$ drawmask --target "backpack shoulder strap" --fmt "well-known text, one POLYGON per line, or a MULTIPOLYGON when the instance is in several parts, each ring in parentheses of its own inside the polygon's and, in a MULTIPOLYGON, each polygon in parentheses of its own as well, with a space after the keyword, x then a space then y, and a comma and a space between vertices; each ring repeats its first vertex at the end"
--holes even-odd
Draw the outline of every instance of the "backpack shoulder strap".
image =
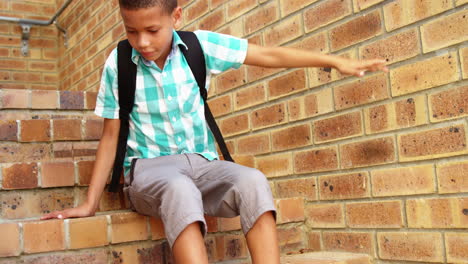
POLYGON ((234 162, 234 161, 229 152, 219 128, 216 123, 215 119, 210 110, 207 101, 206 78, 206 66, 204 54, 200 43, 196 35, 192 32, 182 31, 177 32, 183 41, 187 46, 188 50, 182 45, 180 45, 181 50, 184 55, 191 70, 196 80, 199 87, 200 93, 204 101, 205 113, 205 118, 216 140, 225 160, 234 162))
POLYGON ((118 43, 117 52, 118 81, 119 109, 120 128, 117 148, 111 180, 109 191, 114 192, 118 191, 119 183, 121 177, 127 145, 127 140, 129 132, 129 124, 130 114, 133 108, 135 96, 136 84, 136 66, 131 59, 132 52, 132 48, 127 39, 118 43))

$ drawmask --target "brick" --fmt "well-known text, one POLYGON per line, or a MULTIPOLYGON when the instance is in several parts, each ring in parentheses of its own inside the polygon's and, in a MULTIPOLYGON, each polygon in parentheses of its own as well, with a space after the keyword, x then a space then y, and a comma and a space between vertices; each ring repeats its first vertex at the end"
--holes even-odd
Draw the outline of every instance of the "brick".
POLYGON ((406 201, 406 207, 408 223, 408 227, 413 228, 468 228, 468 217, 467 219, 466 214, 468 203, 468 198, 443 198, 429 199, 415 199, 406 201))
POLYGON ((94 157, 96 154, 97 150, 98 142, 74 142, 72 146, 73 156, 75 157, 92 156, 94 159, 94 157))
POLYGON ((328 43, 328 37, 326 33, 327 32, 318 32, 320 33, 313 34, 291 45, 291 47, 299 49, 306 49, 306 50, 318 52, 323 53, 329 52, 328 43))
POLYGON ((320 251, 322 250, 321 241, 321 233, 317 231, 313 232, 309 232, 308 235, 308 249, 312 251, 320 251))
POLYGON ((239 0, 237 1, 229 1, 229 2, 227 6, 227 15, 229 20, 231 20, 238 17, 252 9, 256 7, 257 5, 257 1, 249 0, 239 0))
POLYGON ((307 200, 317 200, 317 189, 316 182, 315 178, 306 178, 304 179, 295 179, 280 181, 275 182, 276 197, 280 198, 284 198, 301 197, 307 200))
POLYGON ((322 203, 318 204, 308 204, 305 209, 307 225, 313 228, 341 228, 345 227, 344 212, 343 204, 335 203, 322 203))
POLYGON ((51 140, 51 129, 49 120, 21 120, 20 123, 21 130, 20 131, 20 137, 22 142, 46 142, 51 140))
POLYGON ((223 96, 210 99, 209 102, 210 109, 212 112, 214 117, 217 117, 232 113, 232 98, 231 94, 228 94, 223 96))
POLYGON ((300 14, 294 16, 286 19, 282 21, 278 24, 273 25, 265 34, 265 46, 278 46, 287 42, 296 39, 302 35, 301 18, 300 14))
POLYGON ((223 34, 227 34, 233 36, 238 37, 240 38, 244 36, 244 31, 243 33, 244 28, 243 19, 241 18, 239 18, 231 22, 226 26, 223 29, 216 31, 223 34))
POLYGON ((228 260, 246 258, 247 256, 247 251, 246 242, 244 236, 240 235, 226 235, 223 237, 221 253, 222 252, 223 252, 224 260, 228 260))
POLYGON ((421 95, 416 97, 398 101, 365 109, 366 133, 369 134, 377 133, 426 124, 427 122, 427 113, 425 96, 421 95))
POLYGON ((304 248, 303 236, 303 232, 302 228, 279 228, 277 229, 278 233, 278 237, 280 249, 280 252, 286 252, 297 251, 304 248))
POLYGON ((284 129, 277 130, 272 132, 272 147, 273 151, 279 151, 296 148, 307 146, 312 143, 311 128, 310 124, 302 124, 288 127, 284 129))
POLYGON ((103 129, 103 120, 101 119, 93 120, 95 119, 87 119, 89 120, 85 120, 84 129, 84 140, 98 140, 101 138, 103 129))
POLYGON ((18 135, 17 137, 18 131, 18 126, 16 121, 14 120, 0 120, 0 140, 3 141, 17 141, 18 139, 18 135))
POLYGON ((393 96, 398 96, 423 90, 431 88, 456 81, 459 79, 460 73, 457 66, 456 53, 449 53, 449 54, 428 59, 394 69, 390 71, 390 79, 392 92, 393 96))
MULTIPOLYGON (((9 59, 11 60, 1 60, 0 63, 0 69, 3 70, 22 70, 26 69, 27 65, 25 61, 17 60, 13 60, 9 59)), ((4 45, 1 37, 0 40, 0 44, 4 45)), ((15 46, 19 45, 19 42, 18 44, 14 44, 15 46)))
POLYGON ((53 131, 54 139, 55 141, 64 140, 81 140, 81 120, 75 120, 69 119, 71 120, 53 120, 53 131))
POLYGON ((339 50, 352 45, 374 37, 380 35, 383 31, 383 27, 381 21, 381 17, 380 12, 377 10, 362 16, 359 16, 343 24, 331 29, 330 34, 330 41, 331 50, 334 51, 339 50))
POLYGON ((468 175, 468 162, 464 161, 463 162, 443 163, 436 165, 437 171, 438 187, 439 193, 457 193, 468 192, 468 182, 465 175, 468 175))
POLYGON ((373 191, 372 189, 373 196, 377 197, 388 196, 400 196, 405 195, 426 194, 435 192, 435 186, 434 182, 435 178, 433 166, 431 165, 425 165, 421 166, 409 167, 391 169, 376 170, 371 172, 371 176, 373 191))
POLYGON ((266 92, 266 88, 265 83, 260 83, 258 84, 249 86, 245 88, 241 89, 234 94, 234 109, 239 110, 254 106, 263 103, 267 101, 266 92))
POLYGON ((94 161, 79 161, 78 163, 77 161, 78 175, 78 184, 81 185, 89 185, 91 181, 92 173, 94 165, 94 161))
POLYGON ((316 121, 313 123, 314 129, 314 138, 315 143, 322 143, 340 139, 343 139, 358 136, 363 134, 361 112, 354 112, 352 113, 344 114, 316 121))
POLYGON ((109 211, 114 211, 119 210, 126 209, 129 207, 125 207, 124 197, 120 196, 119 193, 115 193, 106 191, 104 191, 101 198, 99 205, 98 211, 100 212, 109 211))
POLYGON ((284 69, 280 68, 269 68, 254 66, 246 66, 247 70, 247 78, 248 82, 251 82, 262 79, 268 76, 284 71, 284 69))
POLYGON ((270 143, 270 138, 269 133, 263 133, 261 134, 255 134, 244 137, 237 140, 237 150, 239 154, 258 154, 262 153, 269 152, 271 148, 270 143))
POLYGON ((75 109, 79 110, 84 109, 84 96, 83 92, 77 91, 61 91, 60 94, 60 109, 66 109, 68 110, 75 109))
POLYGON ((219 231, 223 232, 228 231, 242 230, 241 229, 241 225, 240 218, 238 215, 237 217, 229 218, 225 218, 219 217, 217 218, 218 220, 219 231))
POLYGON ((304 199, 302 198, 292 198, 288 199, 281 199, 276 201, 276 205, 278 213, 278 217, 277 222, 280 223, 299 222, 304 221, 304 199))
POLYGON ((92 217, 77 219, 69 219, 69 229, 70 249, 74 249, 96 247, 103 246, 108 244, 107 235, 107 220, 106 216, 100 216, 96 217, 92 217))
POLYGON ((246 132, 250 130, 249 115, 245 113, 246 114, 239 114, 234 116, 230 116, 220 121, 220 126, 219 126, 221 131, 224 136, 234 135, 246 132))
POLYGON ((292 157, 291 153, 282 153, 280 154, 263 156, 255 158, 256 164, 255 168, 261 171, 269 178, 290 175, 293 173, 292 162, 292 157))
POLYGON ((447 16, 444 16, 421 26, 421 34, 423 49, 425 53, 445 47, 462 42, 468 40, 468 27, 466 27, 468 11, 466 10, 462 10, 458 12, 447 16))
POLYGON ((218 221, 217 217, 205 215, 204 216, 207 226, 207 232, 210 233, 218 232, 218 221))
POLYGON ((69 158, 73 157, 73 147, 72 143, 64 142, 60 142, 56 143, 53 143, 52 147, 53 155, 56 158, 69 158))
POLYGON ((147 217, 145 216, 134 213, 120 213, 111 215, 111 240, 112 244, 133 241, 142 240, 146 240, 149 235, 147 227, 147 217))
POLYGON ((464 48, 460 49, 460 51, 461 65, 463 74, 463 78, 466 79, 468 78, 468 47, 466 48, 464 48))
POLYGON ((96 264, 107 263, 108 259, 108 254, 109 254, 108 250, 104 249, 97 250, 78 252, 73 252, 73 254, 65 253, 60 254, 40 255, 35 255, 22 257, 21 262, 25 264, 48 264, 71 263, 81 263, 96 264))
POLYGON ((387 79, 387 74, 378 74, 365 78, 354 81, 341 85, 334 87, 334 93, 335 103, 337 110, 345 109, 386 99, 390 97, 388 90, 387 79))
POLYGON ((306 69, 298 69, 280 76, 279 76, 268 82, 268 96, 270 100, 289 95, 305 90, 307 85, 306 76, 306 69))
POLYGON ((431 122, 434 122, 463 117, 468 115, 468 86, 463 87, 459 87, 429 95, 429 99, 430 111, 431 122))
POLYGON ((245 16, 244 29, 245 34, 248 35, 261 29, 271 24, 279 19, 279 11, 277 3, 273 2, 264 6, 262 6, 251 13, 245 16))
MULTIPOLYGON (((213 9, 227 2, 229 0, 212 0, 211 3, 211 8, 213 9)), ((179 2, 183 2, 185 1, 185 2, 189 1, 191 0, 186 0, 182 1, 179 2)), ((184 6, 180 3, 178 4, 182 6, 184 6)))
POLYGON ((8 145, 3 145, 0 149, 0 162, 5 163, 9 162, 11 163, 16 162, 20 160, 24 162, 28 162, 46 159, 50 157, 50 146, 46 144, 10 144, 8 145))
POLYGON ((374 243, 373 234, 365 232, 323 232, 323 238, 324 250, 335 251, 341 251, 374 255, 374 243))
POLYGON ((34 109, 57 109, 58 107, 58 95, 56 91, 32 91, 31 94, 31 107, 34 109))
POLYGON ((86 93, 85 91, 85 96, 84 96, 86 100, 86 104, 85 109, 94 110, 96 105, 97 93, 98 92, 91 92, 87 91, 86 93))
POLYGON ((43 76, 39 73, 20 72, 15 72, 17 73, 12 73, 13 80, 21 82, 40 82, 42 78, 40 77, 43 76))
POLYGON ((252 121, 252 127, 254 130, 273 126, 285 123, 287 120, 286 105, 283 103, 278 104, 266 107, 253 111, 250 116, 252 121))
POLYGON ((331 112, 333 111, 333 103, 332 90, 331 88, 325 89, 315 93, 299 97, 296 97, 288 101, 288 112, 290 121, 294 121, 311 117, 331 112))
POLYGON ((294 165, 294 172, 299 174, 303 173, 307 173, 324 171, 328 171, 338 169, 338 155, 336 147, 329 147, 331 148, 314 149, 295 153, 293 157, 294 165))
POLYGON ((33 253, 63 250, 65 249, 64 222, 61 220, 50 220, 48 221, 32 222, 28 222, 23 224, 24 250, 25 253, 33 253))
POLYGON ((4 166, 2 170, 3 179, 2 182, 3 189, 27 189, 36 188, 38 185, 38 169, 36 163, 29 163, 31 164, 23 163, 15 164, 8 167, 4 166))
POLYGON ((399 228, 404 226, 402 212, 402 206, 401 201, 383 201, 379 202, 354 203, 346 204, 346 217, 348 226, 354 228, 399 228))
POLYGON ((240 69, 236 70, 231 70, 219 75, 216 79, 216 90, 218 94, 228 91, 245 84, 246 80, 245 67, 241 67, 240 69))
POLYGON ((137 264, 150 263, 166 263, 166 261, 171 259, 170 253, 165 251, 168 251, 168 247, 167 243, 140 243, 134 244, 117 246, 113 247, 110 255, 111 263, 133 263, 137 264))
POLYGON ((74 164, 73 162, 43 162, 41 165, 42 187, 50 187, 69 186, 73 186, 75 181, 74 164))
POLYGON ((418 31, 414 28, 405 31, 363 46, 359 48, 360 58, 365 59, 373 59, 377 58, 386 60, 388 65, 393 63, 409 59, 414 57, 421 53, 421 48, 419 42, 418 31))
POLYGON ((317 0, 280 0, 281 13, 283 17, 284 17, 311 4, 317 2, 317 0))
POLYGON ((428 17, 435 15, 452 8, 452 1, 433 1, 429 0, 417 1, 414 0, 410 1, 401 0, 397 0, 386 5, 383 8, 385 20, 385 23, 387 31, 391 31, 396 29, 413 23, 421 20, 428 17))
POLYGON ((385 164, 395 162, 396 159, 395 154, 395 147, 393 137, 386 137, 382 138, 374 139, 341 145, 340 147, 341 165, 344 168, 351 168, 362 167, 380 164, 385 164))
POLYGON ((377 235, 379 254, 381 259, 414 261, 429 262, 443 262, 442 237, 440 233, 405 232, 379 232, 377 235))
POLYGON ((447 257, 447 262, 454 263, 462 263, 468 261, 468 233, 463 233, 460 232, 456 233, 445 233, 445 245, 447 257))
POLYGON ((210 12, 209 15, 208 15, 199 22, 199 28, 205 30, 213 31, 215 30, 224 24, 226 19, 224 14, 224 10, 222 9, 218 9, 220 10, 210 12))
POLYGON ((464 4, 468 3, 468 0, 455 0, 455 4, 456 6, 460 6, 464 4))
POLYGON ((368 197, 370 197, 370 190, 369 177, 367 172, 361 172, 359 173, 343 174, 339 175, 321 176, 318 179, 318 184, 320 192, 320 200, 331 200, 354 199, 368 197))
POLYGON ((306 32, 310 32, 327 25, 331 23, 339 20, 351 14, 352 13, 351 4, 351 0, 327 0, 315 6, 304 11, 304 26, 306 32))
POLYGON ((2 218, 7 219, 14 219, 36 217, 57 210, 64 210, 62 209, 73 207, 74 203, 73 192, 62 190, 39 191, 23 191, 7 192, 0 195, 0 199, 3 206, 1 213, 2 218))
POLYGON ((354 10, 357 11, 364 10, 368 8, 384 1, 385 0, 353 0, 354 10))
POLYGON ((466 145, 465 127, 462 125, 456 125, 447 127, 423 131, 409 134, 399 135, 398 139, 399 145, 400 161, 404 161, 417 160, 440 157, 453 156, 468 153, 466 145), (442 141, 439 139, 445 139, 442 141))
POLYGON ((20 226, 16 223, 2 223, 0 226, 0 232, 2 235, 2 239, 0 242, 0 257, 5 257, 16 256, 20 255, 21 251, 20 244, 20 226))
POLYGON ((21 109, 28 108, 29 106, 30 94, 28 91, 24 90, 8 90, 2 89, 0 94, 1 98, 0 107, 4 109, 21 109))
POLYGON ((37 62, 29 62, 28 69, 32 71, 40 72, 44 71, 45 72, 53 72, 57 70, 57 63, 55 62, 49 62, 45 61, 41 62, 35 61, 37 62))
POLYGON ((164 226, 162 221, 160 218, 150 217, 150 221, 151 235, 152 240, 156 240, 163 239, 167 236, 165 236, 164 226))

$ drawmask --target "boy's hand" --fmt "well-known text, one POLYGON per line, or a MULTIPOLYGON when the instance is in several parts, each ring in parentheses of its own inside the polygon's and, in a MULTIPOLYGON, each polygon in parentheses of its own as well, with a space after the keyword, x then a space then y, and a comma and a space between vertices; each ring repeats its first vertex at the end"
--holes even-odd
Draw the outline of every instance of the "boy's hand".
POLYGON ((363 60, 362 61, 350 59, 343 58, 339 58, 335 64, 335 67, 340 73, 360 77, 364 76, 366 71, 381 71, 388 72, 388 68, 385 65, 386 61, 381 59, 363 60))
POLYGON ((62 211, 55 211, 45 215, 40 218, 40 220, 55 219, 62 219, 79 217, 83 217, 94 216, 95 214, 95 210, 92 210, 90 206, 89 207, 87 203, 85 203, 77 207, 66 209, 62 211))

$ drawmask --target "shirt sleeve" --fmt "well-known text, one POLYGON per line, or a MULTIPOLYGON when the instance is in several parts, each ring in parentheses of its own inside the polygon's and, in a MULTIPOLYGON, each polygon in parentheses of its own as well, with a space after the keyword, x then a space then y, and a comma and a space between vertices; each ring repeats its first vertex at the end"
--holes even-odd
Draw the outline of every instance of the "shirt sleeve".
POLYGON ((232 68, 236 69, 240 67, 245 60, 247 53, 248 43, 246 39, 242 39, 228 35, 207 31, 199 30, 194 32, 197 36, 204 52, 207 68, 212 74, 217 74, 232 68))
POLYGON ((106 61, 102 74, 99 91, 97 96, 96 105, 94 113, 99 116, 104 118, 113 119, 119 119, 118 89, 117 70, 117 66, 116 62, 117 58, 117 49, 114 49, 109 56, 106 61))

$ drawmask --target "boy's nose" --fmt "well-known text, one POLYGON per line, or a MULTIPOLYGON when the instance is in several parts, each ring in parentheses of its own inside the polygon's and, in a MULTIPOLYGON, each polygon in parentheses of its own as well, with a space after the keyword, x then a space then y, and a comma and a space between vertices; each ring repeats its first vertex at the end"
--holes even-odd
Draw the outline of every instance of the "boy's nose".
POLYGON ((137 41, 138 46, 140 49, 144 49, 144 48, 148 47, 150 42, 148 38, 144 36, 140 36, 138 39, 138 43, 137 41))

